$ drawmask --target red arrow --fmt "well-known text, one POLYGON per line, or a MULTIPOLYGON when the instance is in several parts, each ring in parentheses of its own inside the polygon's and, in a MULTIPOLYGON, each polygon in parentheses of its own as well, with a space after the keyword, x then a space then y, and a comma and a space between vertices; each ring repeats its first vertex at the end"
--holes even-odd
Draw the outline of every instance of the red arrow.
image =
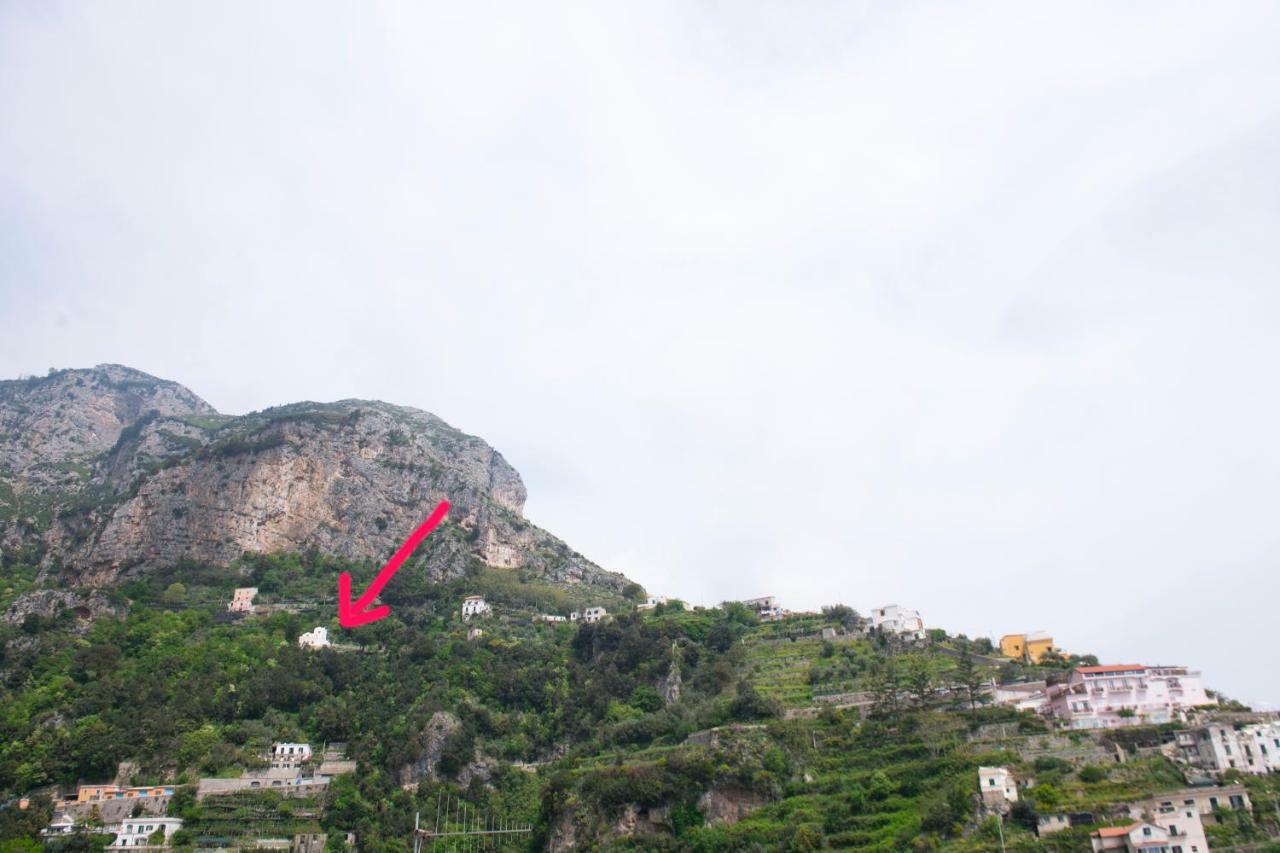
POLYGON ((368 608, 404 562, 421 543, 442 521, 450 508, 448 501, 441 501, 428 518, 416 529, 379 572, 363 594, 352 604, 351 599, 352 580, 349 573, 343 571, 338 580, 338 608, 340 625, 345 628, 353 628, 382 619, 390 613, 389 605, 380 605, 370 610, 368 608))

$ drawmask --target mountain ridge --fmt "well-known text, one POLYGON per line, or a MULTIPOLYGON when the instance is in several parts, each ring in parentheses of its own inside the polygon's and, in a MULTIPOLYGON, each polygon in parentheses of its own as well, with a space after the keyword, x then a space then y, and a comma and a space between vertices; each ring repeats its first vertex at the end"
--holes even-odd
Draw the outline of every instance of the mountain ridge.
POLYGON ((460 535, 432 537, 416 561, 436 580, 460 576, 472 562, 524 572, 559 583, 596 585, 616 593, 633 585, 622 575, 606 571, 522 516, 527 491, 519 474, 495 448, 427 411, 377 400, 288 403, 243 415, 223 415, 185 386, 122 365, 106 364, 90 368, 53 371, 49 376, 0 381, 0 546, 38 550, 43 571, 73 586, 110 586, 145 569, 186 559, 226 566, 243 554, 312 550, 356 561, 380 561, 442 498, 454 505, 447 524, 460 535))

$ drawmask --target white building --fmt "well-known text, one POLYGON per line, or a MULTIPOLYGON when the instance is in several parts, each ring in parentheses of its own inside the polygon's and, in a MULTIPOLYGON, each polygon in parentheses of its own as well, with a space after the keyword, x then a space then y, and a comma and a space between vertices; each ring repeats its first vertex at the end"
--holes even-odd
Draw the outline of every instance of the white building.
MULTIPOLYGON (((646 602, 637 606, 637 610, 643 610, 652 609, 659 605, 666 605, 676 600, 666 596, 655 596, 647 598, 646 602)), ((680 601, 684 610, 689 611, 693 609, 693 606, 687 602, 680 601)))
POLYGON ((1180 853, 1201 853, 1210 849, 1207 840, 1200 811, 1192 800, 1175 806, 1172 802, 1153 803, 1148 801, 1143 804, 1136 804, 1129 807, 1130 815, 1134 820, 1143 821, 1164 830, 1169 836, 1169 851, 1176 850, 1180 853))
POLYGON ((918 611, 908 609, 896 604, 891 604, 873 609, 870 613, 871 627, 889 633, 923 640, 926 636, 922 620, 918 611))
POLYGON ((1217 774, 1233 769, 1258 775, 1280 771, 1280 722, 1250 724, 1237 728, 1230 725, 1212 724, 1178 732, 1177 742, 1185 759, 1206 771, 1217 774))
POLYGON ((1045 681, 1024 682, 1005 684, 997 684, 993 679, 991 683, 992 701, 996 704, 1014 707, 1019 710, 1040 711, 1047 701, 1047 686, 1045 681))
POLYGON ((582 621, 589 623, 594 623, 600 621, 607 617, 607 612, 605 608, 601 606, 593 606, 585 609, 582 613, 582 621))
POLYGON ((149 840, 150 836, 163 828, 165 843, 167 843, 174 833, 183 826, 181 818, 161 817, 140 817, 125 820, 118 825, 107 827, 108 831, 115 833, 116 838, 106 849, 113 849, 158 846, 149 840))
POLYGON ((740 603, 748 607, 763 621, 778 621, 785 617, 786 612, 779 604, 776 596, 765 596, 757 598, 742 600, 740 603))
POLYGON ((483 596, 475 595, 465 597, 462 606, 461 611, 464 621, 474 616, 482 616, 491 613, 491 607, 486 602, 483 596))
POLYGON ((278 742, 273 744, 270 756, 270 763, 273 768, 294 768, 309 760, 312 754, 311 746, 307 743, 298 743, 278 742))
POLYGON ((1200 674, 1184 667, 1134 665, 1078 666, 1065 683, 1049 687, 1046 710, 1055 718, 1076 729, 1115 728, 1133 725, 1156 724, 1185 720, 1187 712, 1194 707, 1212 704, 1201 684, 1200 674))
POLYGON ((1167 830, 1149 823, 1138 822, 1126 826, 1104 827, 1091 833, 1090 838, 1093 851, 1097 853, 1104 851, 1124 851, 1124 853, 1171 853, 1169 834, 1167 830))
POLYGON ((551 623, 560 623, 568 621, 565 616, 554 614, 539 614, 535 617, 535 621, 539 621, 551 623))
POLYGON ((299 635, 298 640, 298 644, 300 648, 318 649, 329 646, 330 642, 327 635, 327 628, 321 626, 317 626, 311 631, 299 635))
POLYGON ((978 767, 979 784, 984 805, 1002 811, 1018 799, 1016 780, 1010 771, 1004 767, 978 767))
POLYGON ((228 611, 233 612, 252 613, 254 609, 253 601, 259 589, 250 587, 251 588, 238 588, 234 590, 232 599, 228 606, 228 611))
POLYGON ((53 836, 69 834, 75 831, 76 823, 73 818, 64 813, 57 813, 54 817, 50 824, 40 832, 42 836, 53 836))

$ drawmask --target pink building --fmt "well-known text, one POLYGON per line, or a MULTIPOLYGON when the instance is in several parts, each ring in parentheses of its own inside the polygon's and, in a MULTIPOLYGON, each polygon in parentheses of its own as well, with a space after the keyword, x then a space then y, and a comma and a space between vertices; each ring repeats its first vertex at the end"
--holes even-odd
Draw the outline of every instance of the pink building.
POLYGON ((1111 728, 1185 720, 1187 711, 1197 706, 1213 704, 1203 689, 1199 673, 1180 666, 1146 666, 1134 664, 1077 667, 1065 684, 1050 686, 1046 711, 1073 729, 1111 728))

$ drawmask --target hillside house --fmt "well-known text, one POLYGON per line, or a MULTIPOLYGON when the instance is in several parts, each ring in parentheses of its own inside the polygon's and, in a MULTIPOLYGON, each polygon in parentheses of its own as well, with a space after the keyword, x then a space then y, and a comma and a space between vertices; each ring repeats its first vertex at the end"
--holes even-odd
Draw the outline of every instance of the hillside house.
POLYGON ((645 610, 652 609, 660 605, 667 605, 679 600, 684 610, 689 611, 694 609, 693 605, 678 599, 673 599, 667 596, 653 596, 646 599, 645 603, 636 606, 638 610, 645 610))
POLYGON ((568 621, 565 616, 554 614, 544 614, 538 614, 534 617, 534 621, 538 621, 550 623, 560 623, 568 621))
POLYGON ((1128 825, 1115 827, 1104 827, 1091 833, 1090 838, 1093 851, 1125 851, 1125 853, 1171 853, 1169 834, 1166 830, 1149 823, 1136 822, 1128 825))
POLYGON ((461 615, 464 620, 468 620, 473 617, 483 616, 491 613, 491 607, 481 595, 473 595, 464 598, 461 609, 461 615))
POLYGON ((1266 722, 1236 727, 1231 725, 1213 724, 1177 732, 1177 744, 1185 760, 1208 772, 1217 775, 1232 769, 1259 775, 1280 771, 1280 722, 1266 722))
POLYGON ((153 797, 172 797, 176 789, 171 785, 147 786, 120 786, 112 784, 102 785, 82 785, 78 787, 74 801, 78 803, 86 803, 120 799, 129 799, 153 797))
POLYGON ((278 742, 273 744, 269 758, 270 766, 274 768, 297 768, 312 757, 312 749, 308 743, 298 743, 278 742))
POLYGON ((1018 710, 1041 711, 1047 700, 1047 684, 1044 680, 1029 682, 1018 682, 1006 684, 997 684, 993 678, 991 685, 991 693, 993 703, 1017 708, 1018 710))
POLYGON ((1040 662, 1047 653, 1059 651, 1054 647, 1052 638, 1048 633, 1041 631, 1024 634, 1006 634, 999 640, 1000 650, 1003 656, 1035 664, 1040 662))
POLYGON ((596 623, 606 618, 608 614, 605 608, 601 606, 593 606, 585 609, 582 613, 582 621, 589 623, 596 623))
POLYGON ((1016 781, 1012 773, 1006 767, 978 767, 979 786, 983 803, 988 808, 1003 812, 1019 798, 1016 781))
POLYGON ((1234 785, 1187 788, 1164 793, 1129 805, 1130 815, 1135 819, 1141 819, 1143 815, 1169 813, 1181 807, 1194 808, 1202 820, 1207 816, 1212 816, 1216 810, 1252 811, 1252 803, 1244 785, 1234 785))
POLYGON ((1127 665, 1078 666, 1065 683, 1048 688, 1047 712, 1070 728, 1079 729, 1112 728, 1136 725, 1167 723, 1185 719, 1188 711, 1197 706, 1212 704, 1201 683, 1200 674, 1184 667, 1127 665))
POLYGON ((252 613, 254 610, 254 602, 258 589, 253 587, 239 588, 234 590, 232 598, 228 605, 228 611, 238 613, 252 613))
POLYGON ((761 621, 777 621, 785 618, 786 612, 780 605, 776 597, 771 595, 757 598, 743 600, 739 602, 752 610, 761 621))
POLYGON ((1200 812, 1193 801, 1174 806, 1171 802, 1156 805, 1147 800, 1144 804, 1130 805, 1130 816, 1135 820, 1143 821, 1164 830, 1168 834, 1171 853, 1176 850, 1180 853, 1201 853, 1210 850, 1200 812))
POLYGON ((40 834, 45 837, 50 837, 69 834, 76 830, 77 824, 73 818, 64 813, 56 813, 49 825, 41 830, 40 834))
POLYGON ((174 833, 182 827, 183 822, 180 818, 164 817, 141 817, 139 818, 126 820, 119 824, 106 827, 107 831, 115 833, 116 839, 105 849, 115 849, 165 846, 174 833), (164 830, 164 843, 154 844, 148 839, 159 830, 164 830))
POLYGON ((327 647, 331 645, 327 635, 327 628, 321 626, 317 626, 311 631, 300 634, 297 641, 300 648, 309 649, 318 649, 327 647))
POLYGON ((918 640, 923 640, 926 636, 922 620, 918 611, 908 609, 896 604, 889 604, 872 610, 869 615, 871 627, 886 633, 907 637, 918 640))

